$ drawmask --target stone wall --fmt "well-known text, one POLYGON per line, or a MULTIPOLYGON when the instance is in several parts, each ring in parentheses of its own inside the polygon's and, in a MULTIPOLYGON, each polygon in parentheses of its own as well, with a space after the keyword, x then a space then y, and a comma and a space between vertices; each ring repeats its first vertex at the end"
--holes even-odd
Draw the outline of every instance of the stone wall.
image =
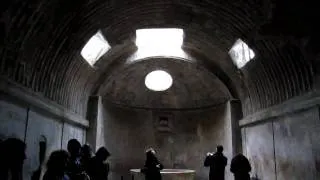
POLYGON ((47 145, 46 160, 51 152, 62 148, 66 149, 67 142, 69 139, 74 138, 78 139, 81 143, 85 142, 86 133, 83 127, 76 126, 63 121, 63 119, 57 117, 44 111, 40 111, 32 107, 28 106, 24 103, 17 103, 16 99, 11 98, 6 94, 0 93, 0 138, 3 139, 10 137, 15 137, 20 139, 24 141, 27 145, 26 152, 27 158, 24 164, 24 179, 29 180, 33 172, 38 168, 39 162, 39 141, 42 135, 47 139, 47 145))
POLYGON ((283 180, 290 179, 294 180, 307 179, 313 180, 320 179, 320 143, 319 139, 320 135, 320 129, 319 108, 317 104, 319 97, 314 97, 309 100, 305 99, 295 103, 290 103, 289 107, 286 105, 279 106, 274 110, 270 109, 268 112, 269 118, 260 118, 260 120, 250 121, 240 123, 242 127, 243 149, 244 153, 248 156, 253 168, 252 172, 252 176, 265 180, 283 180), (286 110, 293 110, 290 112, 286 110), (279 114, 280 110, 283 112, 279 114))
MULTIPOLYGON (((111 169, 110 179, 120 179, 122 175, 126 179, 131 179, 129 175, 129 169, 134 168, 139 168, 143 167, 145 158, 145 153, 146 148, 151 147, 155 148, 158 154, 159 158, 166 168, 184 168, 196 170, 196 179, 207 179, 209 169, 203 167, 203 163, 206 153, 214 151, 217 144, 222 144, 225 148, 225 154, 229 160, 229 165, 232 155, 232 137, 230 115, 230 110, 227 104, 219 107, 202 110, 186 111, 166 111, 136 110, 117 107, 104 103, 105 110, 103 116, 105 121, 104 132, 105 143, 112 155, 110 159, 111 169), (168 129, 159 128, 158 124, 159 117, 168 116, 168 129)), ((226 167, 226 180, 231 178, 229 171, 229 167, 226 167)))

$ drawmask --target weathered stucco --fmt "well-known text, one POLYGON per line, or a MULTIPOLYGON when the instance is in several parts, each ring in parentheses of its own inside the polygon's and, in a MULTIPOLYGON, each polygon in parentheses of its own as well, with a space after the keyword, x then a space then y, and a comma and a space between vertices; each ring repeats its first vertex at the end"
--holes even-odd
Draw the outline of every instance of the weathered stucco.
POLYGON ((280 121, 274 121, 275 156, 277 177, 277 180, 283 180, 290 179, 295 180, 306 179, 315 180, 320 179, 320 167, 319 169, 320 161, 319 151, 320 149, 320 143, 319 139, 320 135, 320 129, 319 108, 313 108, 306 111, 293 114, 280 118, 280 121))
MULTIPOLYGON (((98 110, 91 126, 85 118, 86 115, 94 112, 87 111, 89 96, 101 96, 124 106, 138 108, 186 109, 213 106, 231 99, 240 99, 244 116, 251 116, 254 121, 245 123, 242 129, 243 149, 253 162, 253 172, 265 179, 311 179, 319 177, 318 121, 319 114, 309 111, 310 107, 288 113, 287 107, 298 107, 302 103, 288 100, 320 89, 320 66, 319 29, 316 24, 320 18, 319 8, 314 2, 269 0, 148 0, 112 1, 92 0, 69 1, 57 0, 46 1, 42 0, 1 0, 0 5, 0 91, 6 94, 0 94, 0 139, 9 136, 18 137, 27 141, 29 157, 34 158, 32 152, 39 135, 58 136, 50 140, 52 147, 65 147, 68 138, 76 137, 83 141, 86 134, 83 129, 90 126, 89 141, 96 147, 107 144, 114 154, 112 158, 115 172, 121 174, 123 169, 143 163, 143 152, 146 145, 158 147, 164 162, 170 165, 194 167, 203 159, 203 152, 214 149, 215 143, 226 142, 225 138, 229 137, 229 121, 216 120, 229 118, 213 110, 212 115, 206 108, 196 113, 174 111, 173 133, 156 133, 152 128, 153 112, 145 110, 111 109, 106 111, 98 110), (182 46, 187 55, 183 59, 176 57, 157 57, 155 61, 142 61, 137 56, 136 63, 127 64, 135 54, 135 30, 143 28, 171 28, 184 29, 184 42, 182 46), (157 93, 146 91, 143 81, 144 74, 156 68, 163 68, 171 72, 175 80, 170 93, 157 93), (112 47, 92 68, 81 56, 81 49, 99 29, 112 47), (256 56, 240 70, 236 67, 227 53, 239 37, 254 51, 256 56), (7 98, 8 94, 26 102, 17 106, 15 101, 7 98), (262 118, 255 113, 263 111, 269 113, 269 118, 262 118), (297 166, 300 162, 307 170, 302 172, 297 166), (284 102, 288 102, 285 106, 277 107, 284 102), (18 87, 12 88, 13 83, 18 87), (279 110, 270 110, 271 107, 279 110)), ((232 120, 231 124, 233 153, 240 149, 237 127, 232 120)), ((36 166, 29 158, 26 162, 27 169, 36 166)), ((200 178, 207 172, 197 166, 200 178)))
POLYGON ((47 139, 47 143, 46 160, 52 151, 62 149, 60 148, 65 148, 69 139, 74 138, 78 139, 81 143, 85 143, 85 137, 86 133, 84 129, 67 123, 63 122, 63 119, 60 119, 47 112, 25 106, 25 104, 18 104, 13 101, 8 101, 10 98, 7 97, 6 100, 0 100, 0 137, 3 141, 5 138, 12 137, 18 138, 26 142, 26 154, 27 158, 24 163, 24 169, 23 175, 26 180, 30 179, 33 172, 38 169, 39 163, 39 142, 42 135, 47 139))
POLYGON ((149 58, 142 61, 138 61, 134 63, 121 66, 110 70, 110 76, 105 78, 99 90, 99 94, 109 101, 118 104, 130 107, 136 107, 154 109, 175 109, 198 108, 214 106, 222 104, 228 101, 232 96, 228 89, 215 74, 205 69, 205 67, 199 63, 192 63, 184 60, 165 58, 149 58), (146 75, 155 70, 163 70, 169 73, 173 79, 173 85, 167 90, 160 93, 148 89, 145 84, 145 79, 146 75))
POLYGON ((273 143, 272 128, 272 124, 263 124, 252 127, 244 128, 245 136, 243 137, 244 145, 244 152, 250 160, 252 168, 252 176, 261 178, 265 180, 275 180, 275 171, 274 154, 273 143))
POLYGON ((319 142, 320 133, 319 108, 316 106, 305 110, 297 111, 274 118, 263 121, 259 121, 259 124, 254 124, 242 128, 242 134, 244 141, 244 153, 248 156, 253 167, 252 175, 257 177, 258 179, 283 180, 292 179, 296 180, 305 179, 315 180, 320 178, 320 153, 320 140, 319 142))
MULTIPOLYGON (((111 151, 112 157, 110 158, 111 168, 111 179, 118 179, 122 176, 129 178, 129 169, 143 167, 145 156, 144 151, 149 147, 154 147, 158 153, 160 159, 166 168, 186 168, 196 170, 196 179, 208 179, 208 169, 203 167, 203 162, 207 152, 215 151, 216 145, 220 144, 225 147, 225 154, 228 158, 230 163, 232 155, 232 138, 230 117, 228 111, 227 105, 203 110, 191 111, 175 111, 169 112, 127 109, 105 105, 105 122, 104 135, 107 148, 111 151), (157 117, 165 115, 172 117, 170 124, 171 130, 168 132, 159 132, 156 125, 157 117)), ((229 168, 227 166, 226 171, 227 180, 230 178, 229 168)))

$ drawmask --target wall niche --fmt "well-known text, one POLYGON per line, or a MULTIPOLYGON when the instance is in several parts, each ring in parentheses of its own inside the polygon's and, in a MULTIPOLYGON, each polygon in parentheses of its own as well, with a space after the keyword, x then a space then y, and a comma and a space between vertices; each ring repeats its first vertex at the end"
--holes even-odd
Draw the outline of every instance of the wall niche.
POLYGON ((173 131, 173 126, 174 114, 169 112, 153 112, 154 126, 157 132, 164 133, 169 133, 173 131))

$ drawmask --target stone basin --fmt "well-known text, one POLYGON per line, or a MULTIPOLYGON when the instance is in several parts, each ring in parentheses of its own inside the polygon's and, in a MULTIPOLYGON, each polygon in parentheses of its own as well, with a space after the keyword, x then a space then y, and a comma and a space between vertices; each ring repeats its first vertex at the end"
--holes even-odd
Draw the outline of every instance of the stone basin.
MULTIPOLYGON (((185 169, 164 169, 161 171, 160 172, 162 176, 162 180, 194 180, 195 178, 195 170, 185 169)), ((130 172, 133 176, 134 180, 144 180, 144 175, 145 174, 141 173, 140 169, 131 169, 130 172)))

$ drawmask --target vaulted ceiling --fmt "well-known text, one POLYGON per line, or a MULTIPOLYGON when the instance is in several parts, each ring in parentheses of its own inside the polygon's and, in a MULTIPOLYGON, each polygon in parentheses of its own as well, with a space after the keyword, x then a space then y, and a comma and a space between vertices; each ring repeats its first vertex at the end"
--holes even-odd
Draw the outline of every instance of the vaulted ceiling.
POLYGON ((99 93, 108 100, 114 103, 132 107, 164 109, 185 109, 206 107, 221 104, 232 98, 232 96, 223 82, 212 73, 205 68, 199 65, 181 60, 165 58, 151 58, 133 64, 129 64, 114 68, 108 77, 104 81, 100 87, 99 93), (164 70, 172 75, 173 81, 173 85, 167 90, 163 92, 151 91, 145 85, 145 75, 154 70, 164 70))
POLYGON ((79 114, 85 116, 88 97, 92 95, 101 95, 113 102, 133 106, 157 108, 167 107, 172 108, 197 107, 217 104, 230 98, 241 99, 244 113, 246 115, 279 103, 314 89, 315 78, 319 65, 317 58, 318 52, 316 28, 312 25, 317 18, 313 5, 301 1, 251 0, 134 0, 127 1, 115 0, 82 0, 76 1, 54 0, 48 1, 34 0, 26 1, 18 0, 10 1, 1 1, 0 38, 0 72, 3 79, 8 79, 26 87, 79 114), (173 27, 183 28, 186 35, 183 48, 190 56, 189 60, 174 59, 153 59, 146 61, 138 61, 129 65, 125 62, 135 52, 134 37, 136 28, 173 27), (155 68, 161 66, 171 71, 177 79, 177 83, 167 97, 150 94, 143 96, 142 76, 151 68, 155 68), (80 55, 81 49, 91 36, 100 29, 113 48, 97 64, 95 69, 86 63, 80 55), (256 58, 240 70, 235 67, 227 53, 238 38, 243 39, 256 52, 256 58), (189 94, 192 98, 186 103, 182 97, 189 94), (175 96, 178 100, 172 100, 175 96))

